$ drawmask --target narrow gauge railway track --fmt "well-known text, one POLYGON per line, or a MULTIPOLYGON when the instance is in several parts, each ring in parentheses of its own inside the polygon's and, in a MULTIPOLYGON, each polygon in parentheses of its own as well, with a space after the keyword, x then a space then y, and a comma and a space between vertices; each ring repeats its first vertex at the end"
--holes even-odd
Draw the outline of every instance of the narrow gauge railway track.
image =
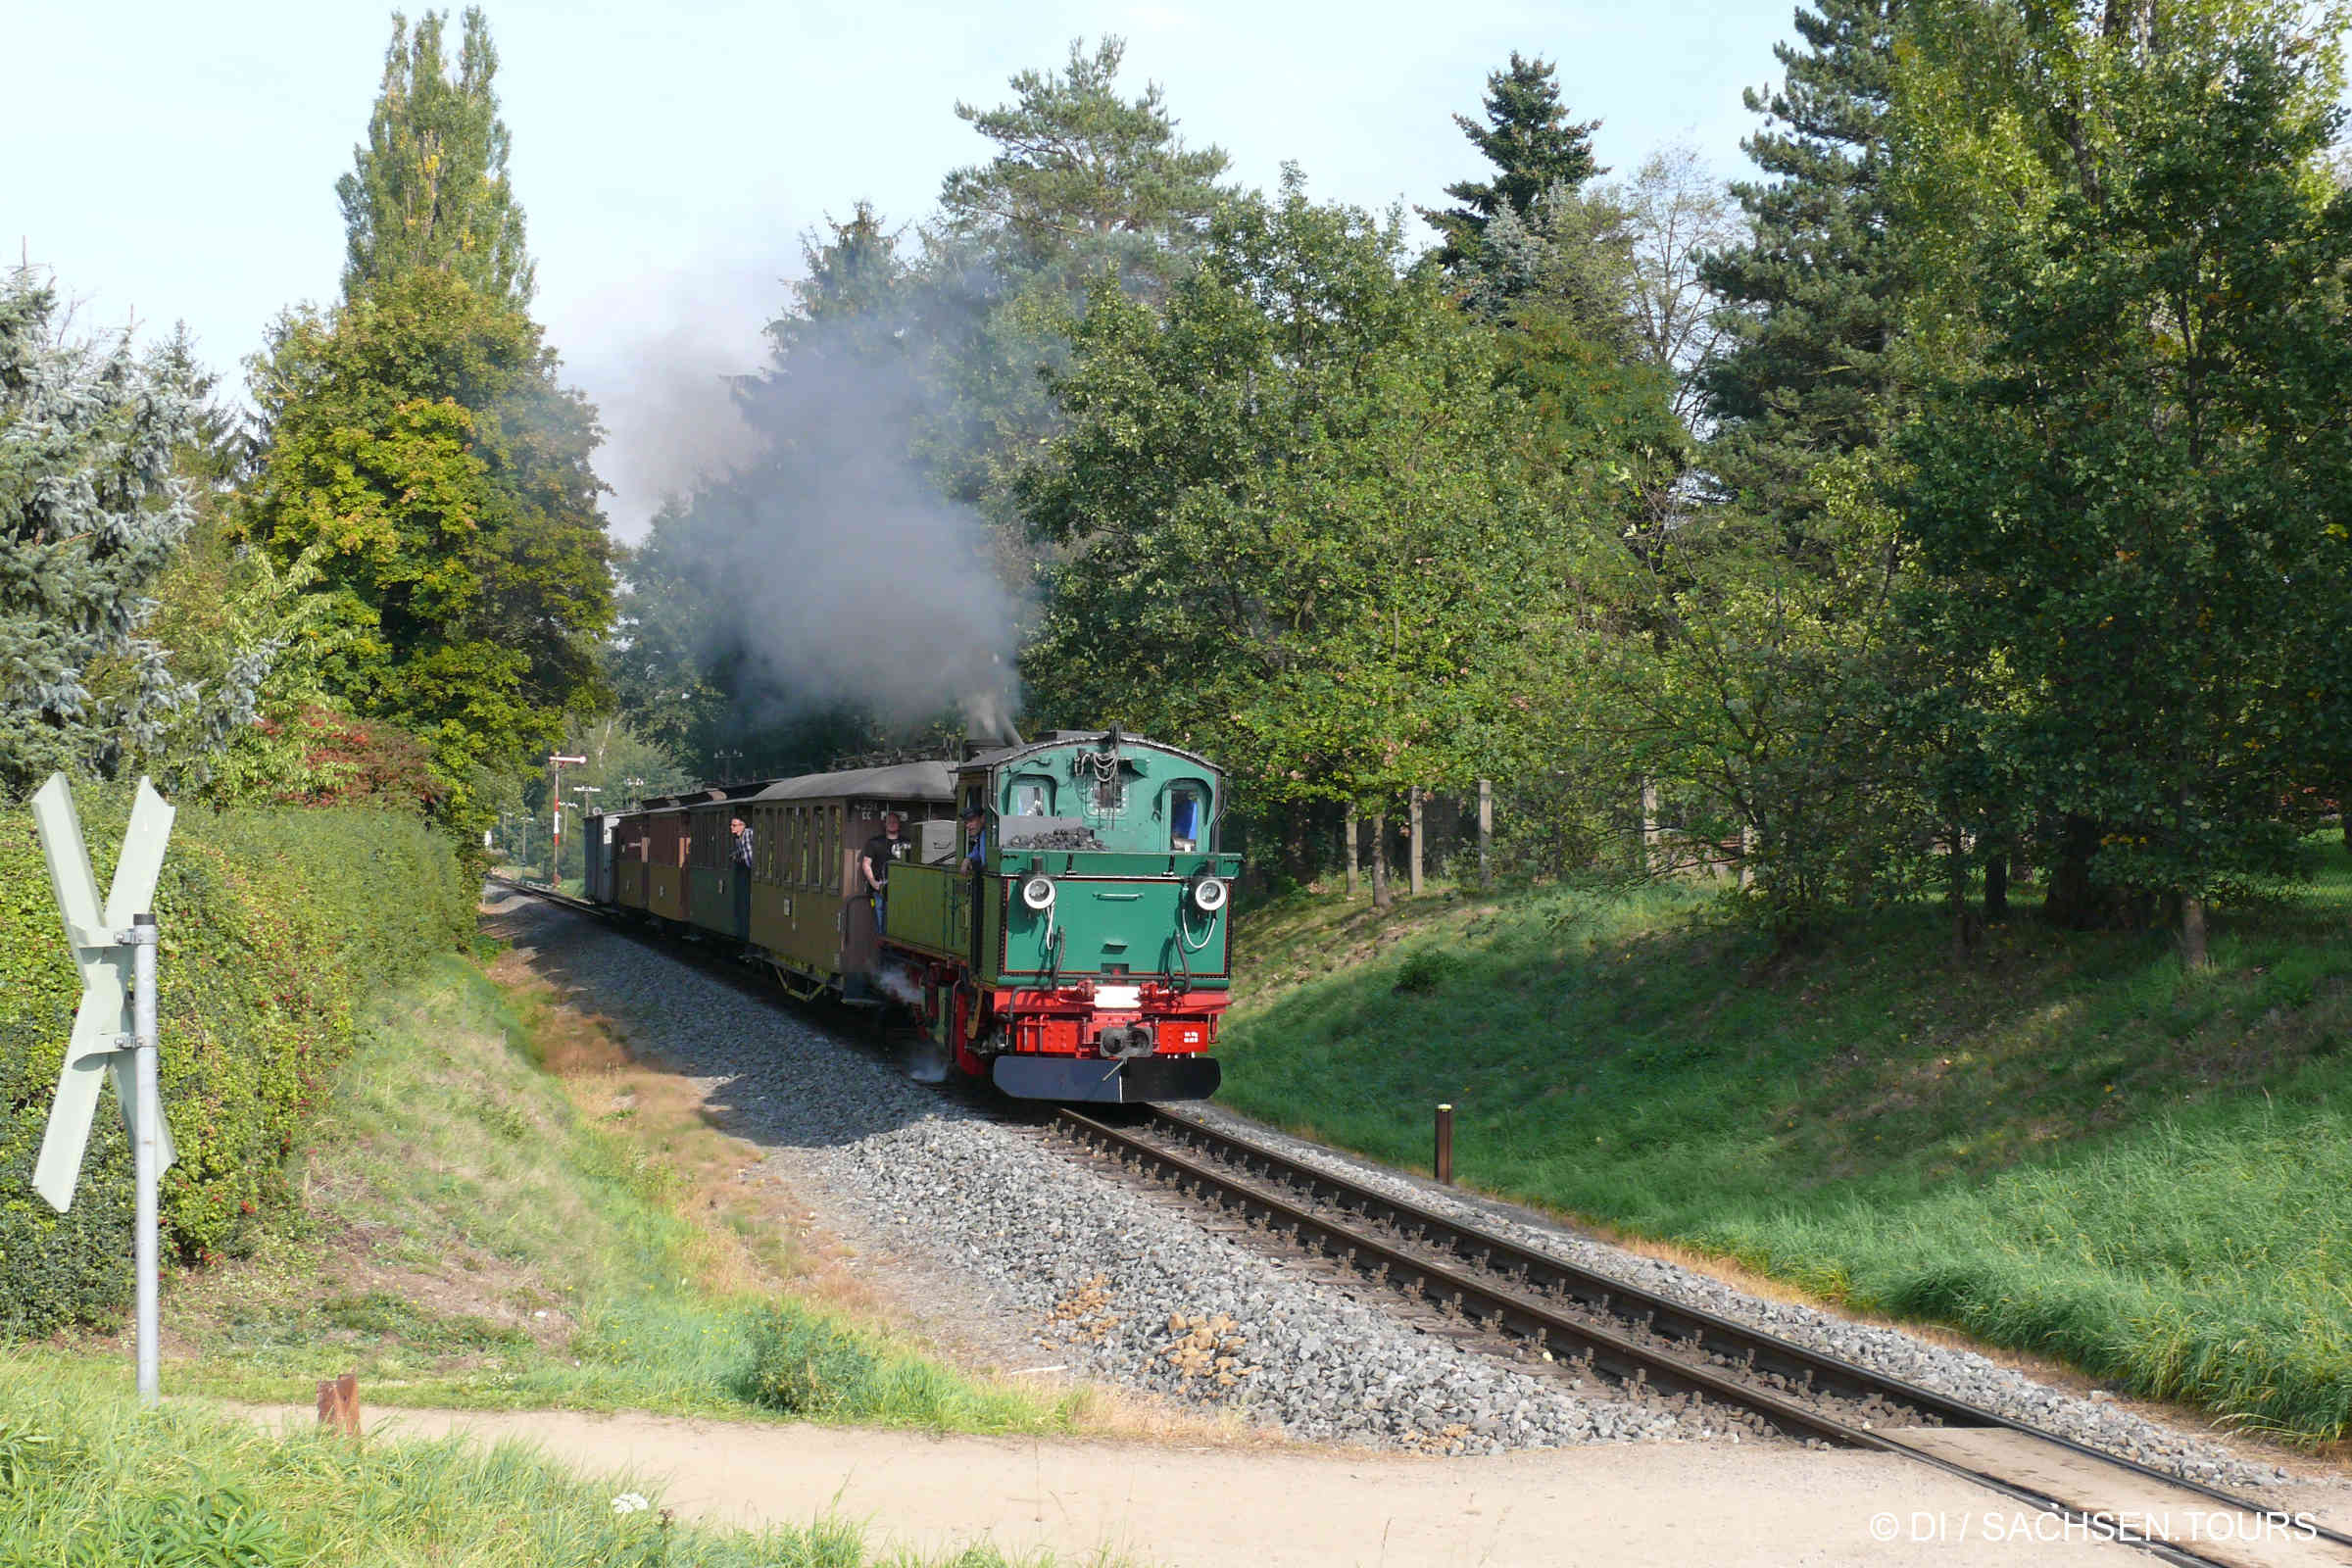
POLYGON ((1125 1128, 1063 1107, 1054 1126, 1077 1144, 1107 1153, 1129 1170, 1344 1264, 1452 1316, 1617 1382, 1745 1411, 1796 1438, 1902 1454, 2165 1560, 2184 1564, 2352 1563, 2352 1535, 2292 1522, 2263 1504, 2009 1418, 1584 1267, 1182 1116, 1154 1108, 1125 1128), (2123 1516, 2189 1515, 2191 1499, 2209 1505, 2199 1517, 2236 1516, 2228 1541, 2151 1540, 2117 1528, 2123 1516))

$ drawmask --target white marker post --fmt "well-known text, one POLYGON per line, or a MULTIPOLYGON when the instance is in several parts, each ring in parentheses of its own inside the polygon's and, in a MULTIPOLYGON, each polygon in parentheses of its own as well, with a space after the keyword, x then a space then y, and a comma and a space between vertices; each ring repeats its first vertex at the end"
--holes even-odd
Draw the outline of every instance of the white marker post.
POLYGON ((54 775, 33 798, 32 808, 54 893, 84 985, 34 1174, 34 1189, 62 1214, 72 1204, 101 1086, 100 1070, 111 1074, 134 1157, 137 1374, 141 1402, 154 1403, 159 1394, 157 1191, 162 1171, 176 1160, 158 1089, 156 970, 158 932, 152 905, 174 811, 142 778, 113 883, 103 911, 71 791, 62 773, 54 775), (123 1031, 125 1000, 131 1003, 132 1031, 123 1031))

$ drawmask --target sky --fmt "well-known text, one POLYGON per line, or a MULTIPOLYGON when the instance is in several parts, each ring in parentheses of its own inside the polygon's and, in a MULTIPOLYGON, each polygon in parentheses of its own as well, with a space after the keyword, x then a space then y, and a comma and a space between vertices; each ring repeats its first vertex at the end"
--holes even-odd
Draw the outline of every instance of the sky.
MULTIPOLYGON (((1125 85, 1157 80, 1188 143, 1223 146, 1242 184, 1271 187, 1286 161, 1301 165, 1313 194, 1372 208, 1438 204, 1444 184, 1487 171, 1448 117, 1477 111, 1487 75, 1516 49, 1554 61, 1570 112, 1602 122, 1593 140, 1602 162, 1625 173, 1661 145, 1689 143, 1725 178, 1749 172, 1738 142, 1754 127, 1740 93, 1777 78, 1772 44, 1791 33, 1792 0, 1556 0, 1553 4, 1234 3, 887 5, 487 1, 514 178, 539 270, 534 312, 610 432, 599 462, 616 533, 634 538, 663 494, 687 483, 727 445, 722 376, 760 363, 760 327, 783 306, 804 232, 866 198, 892 220, 919 220, 932 211, 944 173, 988 152, 954 107, 1004 103, 1014 72, 1061 64, 1074 37, 1125 36, 1125 85)), ((0 24, 9 50, 11 127, 52 126, 55 140, 0 158, 0 241, 55 275, 86 330, 133 323, 143 336, 184 320, 203 359, 233 382, 281 309, 336 295, 345 236, 332 186, 351 165, 380 79, 391 8, 337 0, 206 5, 6 2, 0 24)))

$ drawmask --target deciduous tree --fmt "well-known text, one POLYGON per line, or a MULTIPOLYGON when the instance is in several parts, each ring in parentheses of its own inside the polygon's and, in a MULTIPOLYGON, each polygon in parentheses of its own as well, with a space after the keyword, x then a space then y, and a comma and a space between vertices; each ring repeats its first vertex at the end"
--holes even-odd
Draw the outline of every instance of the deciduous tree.
POLYGON ((1053 572, 1041 632, 1023 661, 1033 707, 1054 717, 1114 717, 1225 758, 1259 799, 1351 801, 1375 809, 1409 786, 1463 783, 1518 710, 1522 662, 1558 601, 1558 546, 1522 455, 1516 399, 1498 384, 1493 336, 1459 315, 1427 270, 1399 275, 1400 232, 1354 210, 1312 203, 1293 171, 1278 198, 1237 200, 1219 217, 1200 266, 1174 286, 1164 315, 1103 289, 1079 329, 1074 369, 1054 384, 1069 426, 1020 491, 1032 525, 1068 554, 1053 572))
POLYGON ((533 287, 533 265, 525 248, 524 216, 508 179, 511 134, 501 119, 493 86, 499 61, 482 11, 466 9, 454 80, 443 48, 446 13, 425 12, 413 29, 396 12, 381 85, 365 143, 354 148, 355 169, 338 179, 337 191, 348 232, 343 287, 347 296, 417 267, 452 271, 485 294, 527 306, 533 287))
POLYGON ((481 769, 510 769, 556 740, 566 717, 604 700, 597 646, 612 615, 608 545, 589 458, 600 435, 592 409, 562 385, 541 330, 508 299, 482 293, 460 275, 427 267, 377 282, 336 309, 290 314, 255 367, 253 394, 267 438, 264 469, 249 493, 242 525, 248 537, 288 564, 325 543, 320 581, 356 637, 328 666, 328 682, 360 714, 401 722, 426 741, 453 820, 474 826, 481 769))
POLYGON ((2328 182, 2322 161, 2340 124, 2335 11, 2167 0, 2046 8, 1990 0, 1920 0, 1917 54, 1904 78, 1903 185, 1949 279, 1938 313, 1978 301, 1966 352, 1952 355, 1899 445, 1912 468, 1897 496, 1942 610, 1924 623, 2004 672, 2013 700, 1981 718, 1986 738, 2053 826, 2052 914, 2072 922, 2138 915, 2158 897, 2177 908, 2186 960, 2205 962, 2204 904, 2293 869, 2313 787, 2346 776, 2344 626, 2352 623, 2352 438, 2340 414, 2352 394, 2344 285, 2352 261, 2352 201, 2328 182))

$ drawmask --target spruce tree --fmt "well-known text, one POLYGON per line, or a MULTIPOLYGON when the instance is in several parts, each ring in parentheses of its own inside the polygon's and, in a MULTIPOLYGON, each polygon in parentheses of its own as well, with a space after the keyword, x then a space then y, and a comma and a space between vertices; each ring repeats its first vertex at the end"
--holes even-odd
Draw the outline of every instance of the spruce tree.
POLYGON ((1489 74, 1484 123, 1458 113, 1452 118, 1464 134, 1496 171, 1490 180, 1461 180, 1446 187, 1446 193, 1463 205, 1448 210, 1416 209, 1443 235, 1439 261, 1448 268, 1458 267, 1476 254, 1489 222, 1506 209, 1526 219, 1540 199, 1558 185, 1574 190, 1606 171, 1595 164, 1590 140, 1600 122, 1572 122, 1561 98, 1553 65, 1513 51, 1508 68, 1489 74))
POLYGON ((201 398, 198 377, 182 340, 135 358, 125 336, 110 346, 60 340, 56 289, 27 268, 0 277, 0 799, 21 796, 54 768, 109 770, 126 752, 146 750, 195 691, 172 674, 162 647, 144 634, 155 588, 195 518, 193 490, 176 468, 180 449, 197 434, 201 398))
POLYGON ((1712 258, 1702 270, 1707 285, 1730 306, 1723 318, 1730 340, 1703 379, 1708 412, 1719 427, 1707 466, 1754 511, 1796 525, 1820 505, 1806 478, 1815 462, 1876 443, 1889 376, 1883 360, 1896 318, 1901 282, 1887 224, 1887 124, 1898 0, 1818 0, 1818 8, 1795 13, 1803 47, 1775 46, 1787 78, 1776 91, 1745 93, 1746 106, 1768 122, 1742 145, 1768 179, 1733 187, 1754 225, 1751 241, 1712 258))
POLYGON ((506 172, 511 140, 492 85, 499 62, 481 10, 466 11, 456 77, 450 76, 442 48, 446 14, 425 13, 411 31, 405 17, 396 13, 381 86, 365 144, 355 147, 355 170, 338 180, 337 192, 349 232, 343 284, 347 296, 413 268, 431 267, 454 272, 484 293, 527 304, 533 289, 533 266, 525 250, 523 211, 514 199, 506 172))

